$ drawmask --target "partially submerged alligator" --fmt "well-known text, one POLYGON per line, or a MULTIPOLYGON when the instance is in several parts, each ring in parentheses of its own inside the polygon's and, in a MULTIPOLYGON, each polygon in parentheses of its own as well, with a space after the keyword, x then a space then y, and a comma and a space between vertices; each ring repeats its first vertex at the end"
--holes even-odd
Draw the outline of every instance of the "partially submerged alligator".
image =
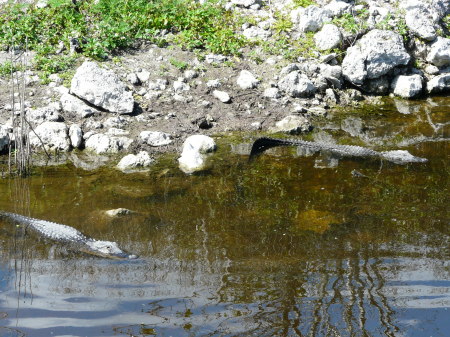
POLYGON ((429 161, 425 158, 418 157, 411 155, 407 150, 397 150, 380 152, 359 146, 349 145, 341 145, 318 142, 313 142, 296 139, 281 139, 275 138, 263 137, 256 140, 253 144, 250 155, 250 159, 268 149, 277 146, 301 146, 309 148, 316 151, 325 151, 342 156, 351 157, 371 157, 384 159, 398 164, 409 163, 423 163, 429 161))
POLYGON ((134 259, 138 257, 135 255, 126 253, 118 247, 117 243, 109 241, 102 241, 87 237, 79 231, 72 227, 44 220, 36 219, 13 213, 5 212, 0 211, 0 217, 5 217, 26 227, 24 229, 30 229, 49 239, 61 242, 73 244, 76 249, 86 253, 103 257, 115 259, 134 259))

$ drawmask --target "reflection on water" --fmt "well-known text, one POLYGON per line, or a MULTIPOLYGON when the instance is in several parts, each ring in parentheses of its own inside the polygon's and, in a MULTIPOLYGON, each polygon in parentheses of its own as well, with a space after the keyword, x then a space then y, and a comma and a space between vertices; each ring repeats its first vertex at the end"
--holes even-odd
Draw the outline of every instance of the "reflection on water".
POLYGON ((117 241, 121 247, 142 257, 133 261, 114 261, 96 258, 68 249, 62 244, 44 240, 31 233, 21 231, 10 222, 0 220, 0 335, 7 336, 261 336, 446 336, 450 328, 447 311, 450 306, 448 193, 449 161, 448 131, 443 113, 427 102, 407 114, 392 113, 387 106, 378 117, 344 116, 341 121, 325 120, 321 131, 312 136, 320 139, 350 136, 355 142, 392 149, 404 144, 412 154, 430 159, 427 164, 399 165, 373 160, 352 160, 310 153, 300 148, 272 149, 251 163, 247 161, 250 142, 230 146, 223 139, 210 171, 201 175, 187 176, 178 171, 174 162, 162 163, 148 173, 127 175, 107 169, 89 173, 71 166, 43 169, 30 179, 1 179, 0 209, 70 225, 95 238, 117 241), (115 218, 107 216, 103 211, 120 207, 131 209, 133 213, 115 218), (430 128, 427 113, 438 128, 430 128))

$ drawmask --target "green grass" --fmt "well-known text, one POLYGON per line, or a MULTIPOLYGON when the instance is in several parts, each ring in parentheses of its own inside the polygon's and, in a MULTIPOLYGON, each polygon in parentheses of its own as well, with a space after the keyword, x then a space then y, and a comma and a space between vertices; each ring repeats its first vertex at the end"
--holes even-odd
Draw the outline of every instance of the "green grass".
POLYGON ((38 8, 31 4, 5 4, 0 9, 0 48, 5 49, 11 46, 26 46, 38 54, 37 69, 46 72, 60 71, 66 69, 73 61, 73 57, 67 55, 70 48, 70 39, 76 38, 80 46, 80 54, 95 59, 104 59, 119 50, 131 47, 137 42, 143 40, 163 45, 168 42, 175 43, 186 49, 203 49, 215 53, 234 55, 238 54, 245 41, 235 33, 236 24, 231 12, 225 10, 220 4, 220 0, 211 0, 202 5, 195 1, 187 0, 94 0, 77 1, 74 5, 71 0, 50 0, 46 8, 38 8), (61 41, 65 46, 65 55, 55 55, 61 41), (163 30, 170 33, 164 35, 160 34, 163 30))

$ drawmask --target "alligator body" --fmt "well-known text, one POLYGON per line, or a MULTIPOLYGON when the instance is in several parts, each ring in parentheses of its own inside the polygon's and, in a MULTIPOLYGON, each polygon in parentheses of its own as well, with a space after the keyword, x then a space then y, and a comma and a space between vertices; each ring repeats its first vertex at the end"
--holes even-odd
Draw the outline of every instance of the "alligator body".
POLYGON ((278 146, 301 146, 309 148, 316 151, 325 151, 342 156, 349 157, 372 157, 384 159, 398 164, 411 163, 423 163, 429 161, 425 158, 422 158, 411 155, 408 151, 402 150, 386 151, 380 152, 360 146, 348 145, 341 145, 318 142, 313 142, 296 139, 283 139, 263 137, 256 140, 253 145, 251 150, 250 157, 251 158, 261 153, 267 149, 278 146))
POLYGON ((28 217, 18 214, 0 211, 0 217, 7 218, 22 225, 27 229, 31 229, 46 238, 65 243, 69 243, 81 251, 90 254, 113 259, 134 259, 138 257, 135 255, 126 253, 118 247, 116 242, 96 240, 86 236, 74 228, 69 226, 48 221, 28 217))

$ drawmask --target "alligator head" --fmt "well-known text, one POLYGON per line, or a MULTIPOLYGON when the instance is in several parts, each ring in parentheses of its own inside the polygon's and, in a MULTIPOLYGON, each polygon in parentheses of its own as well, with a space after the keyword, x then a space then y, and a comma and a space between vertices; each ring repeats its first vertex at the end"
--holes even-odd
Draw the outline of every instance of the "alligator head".
POLYGON ((88 249, 88 253, 104 257, 115 259, 136 259, 137 255, 127 253, 122 250, 118 247, 117 243, 109 241, 91 240, 86 242, 88 249))

